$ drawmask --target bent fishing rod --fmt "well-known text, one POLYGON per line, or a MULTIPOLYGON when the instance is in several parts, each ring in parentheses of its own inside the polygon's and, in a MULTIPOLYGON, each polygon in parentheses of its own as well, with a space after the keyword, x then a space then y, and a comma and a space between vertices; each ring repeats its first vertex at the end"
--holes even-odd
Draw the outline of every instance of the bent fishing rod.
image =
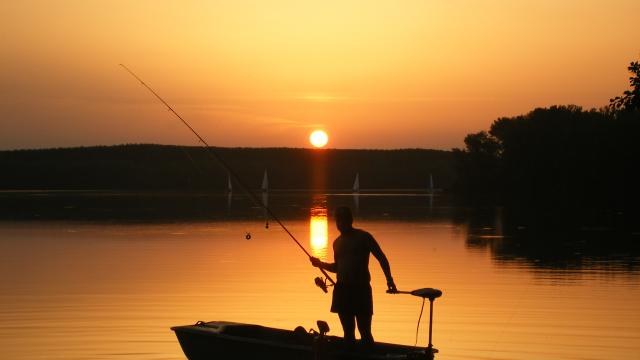
MULTIPOLYGON (((129 68, 123 64, 118 64, 137 80, 159 100, 168 110, 188 128, 205 147, 207 151, 222 167, 226 169, 229 174, 240 186, 254 203, 265 210, 271 219, 273 219, 311 260, 312 256, 268 206, 255 195, 253 191, 246 185, 233 169, 206 141, 184 118, 180 115, 157 93, 129 68)), ((324 269, 318 268, 326 279, 323 279, 317 276, 314 280, 316 285, 322 289, 327 294, 327 287, 335 285, 335 281, 331 277, 324 269)))

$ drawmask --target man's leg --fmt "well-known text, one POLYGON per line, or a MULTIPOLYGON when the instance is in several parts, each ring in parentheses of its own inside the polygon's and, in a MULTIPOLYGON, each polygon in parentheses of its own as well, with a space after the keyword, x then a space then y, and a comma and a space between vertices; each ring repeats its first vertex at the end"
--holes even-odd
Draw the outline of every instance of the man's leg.
POLYGON ((354 315, 350 314, 342 313, 338 313, 340 320, 344 333, 344 339, 346 343, 355 343, 355 319, 354 315))
POLYGON ((364 344, 368 346, 373 345, 374 341, 371 331, 372 318, 372 314, 360 314, 356 316, 357 324, 361 339, 364 344))

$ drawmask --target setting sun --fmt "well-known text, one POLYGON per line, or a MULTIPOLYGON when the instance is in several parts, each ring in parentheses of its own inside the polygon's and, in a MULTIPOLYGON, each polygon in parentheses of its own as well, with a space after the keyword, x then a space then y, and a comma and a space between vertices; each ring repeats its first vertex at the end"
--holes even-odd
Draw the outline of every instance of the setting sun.
POLYGON ((326 132, 322 130, 314 130, 309 137, 310 143, 315 147, 319 148, 323 147, 327 144, 328 140, 328 136, 326 132))

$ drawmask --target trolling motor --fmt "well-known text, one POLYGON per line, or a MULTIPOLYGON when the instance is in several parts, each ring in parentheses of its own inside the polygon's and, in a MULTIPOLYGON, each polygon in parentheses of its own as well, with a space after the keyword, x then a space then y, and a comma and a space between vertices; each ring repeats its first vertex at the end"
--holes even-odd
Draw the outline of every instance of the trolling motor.
MULTIPOLYGON (((438 289, 430 288, 422 288, 411 291, 387 290, 387 293, 394 294, 408 294, 423 298, 423 307, 420 313, 420 317, 422 316, 422 311, 424 307, 424 303, 427 298, 430 305, 428 345, 425 351, 426 358, 431 360, 434 359, 435 353, 439 353, 437 349, 433 347, 432 340, 432 330, 433 310, 433 306, 434 300, 442 295, 442 291, 438 289)), ((419 317, 418 322, 418 327, 419 325, 420 319, 419 317)))

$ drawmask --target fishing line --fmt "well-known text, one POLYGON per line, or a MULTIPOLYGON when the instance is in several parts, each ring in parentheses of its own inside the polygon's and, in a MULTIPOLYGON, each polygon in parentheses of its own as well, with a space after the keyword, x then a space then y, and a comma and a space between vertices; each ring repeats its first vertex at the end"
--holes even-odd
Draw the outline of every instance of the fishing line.
MULTIPOLYGON (((260 200, 241 179, 231 167, 206 141, 203 137, 199 135, 193 127, 181 116, 159 95, 137 75, 131 70, 123 64, 118 64, 136 79, 148 90, 174 115, 188 128, 205 147, 210 155, 221 164, 238 184, 247 194, 254 203, 264 209, 271 219, 273 219, 287 234, 309 258, 312 258, 311 254, 309 253, 282 222, 269 207, 260 200)), ((318 268, 328 281, 335 286, 335 282, 324 269, 318 268)))
POLYGON ((189 153, 184 147, 180 146, 179 148, 181 149, 183 153, 189 160, 195 170, 201 175, 205 174, 204 173, 196 163, 192 157, 189 153))
POLYGON ((419 316, 417 323, 415 339, 414 346, 417 346, 418 338, 420 323, 424 308, 426 298, 423 298, 422 304, 419 316))

